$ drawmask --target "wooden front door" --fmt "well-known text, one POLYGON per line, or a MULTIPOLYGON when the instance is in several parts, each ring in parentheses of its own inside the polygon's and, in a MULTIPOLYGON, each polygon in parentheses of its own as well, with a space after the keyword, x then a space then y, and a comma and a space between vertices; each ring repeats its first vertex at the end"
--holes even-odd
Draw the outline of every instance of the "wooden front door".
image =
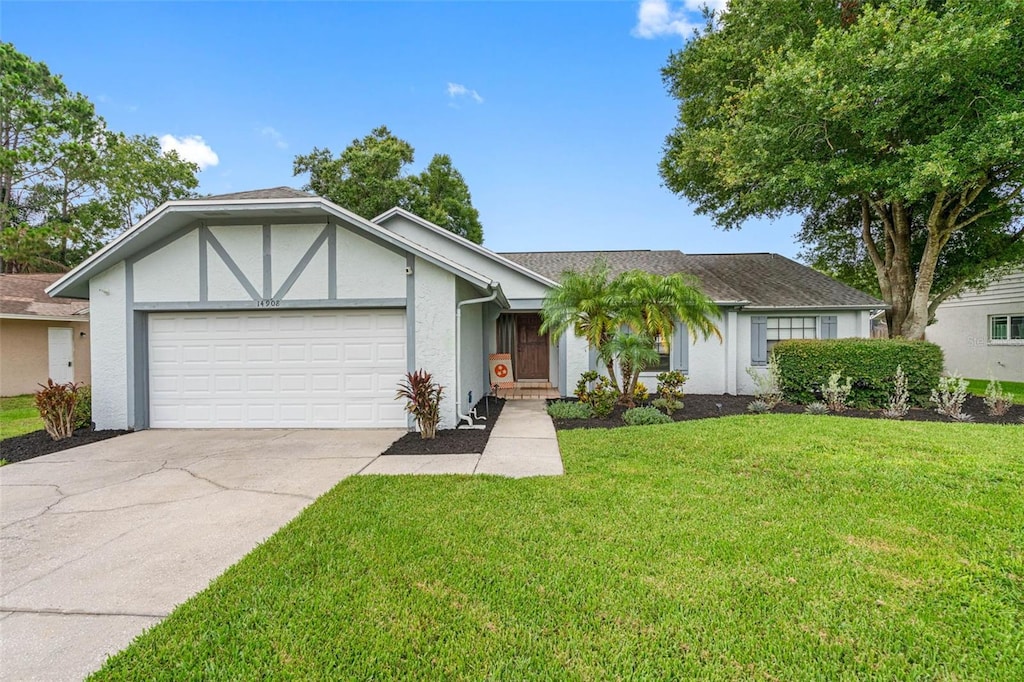
POLYGON ((549 345, 547 336, 540 334, 541 318, 536 314, 519 314, 516 321, 517 335, 515 371, 517 380, 521 379, 532 380, 549 380, 549 345))

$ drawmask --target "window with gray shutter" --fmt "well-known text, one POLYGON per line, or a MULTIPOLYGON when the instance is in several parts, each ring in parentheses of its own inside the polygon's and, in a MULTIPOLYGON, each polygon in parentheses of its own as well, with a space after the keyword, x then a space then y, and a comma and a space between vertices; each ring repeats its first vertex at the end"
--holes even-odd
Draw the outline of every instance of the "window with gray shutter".
POLYGON ((680 371, 684 373, 688 373, 688 353, 690 340, 687 326, 683 322, 676 325, 672 349, 673 358, 672 361, 672 369, 680 371))
POLYGON ((837 316, 833 315, 827 315, 825 316, 821 316, 821 339, 837 339, 837 316))
POLYGON ((767 316, 751 316, 751 364, 755 366, 763 366, 767 364, 767 316))

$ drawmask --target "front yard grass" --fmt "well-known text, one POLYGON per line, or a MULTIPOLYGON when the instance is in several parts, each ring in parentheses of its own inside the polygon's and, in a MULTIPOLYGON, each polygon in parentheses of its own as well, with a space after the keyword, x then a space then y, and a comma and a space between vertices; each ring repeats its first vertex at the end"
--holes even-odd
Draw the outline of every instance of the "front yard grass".
POLYGON ((0 439, 8 438, 43 429, 44 425, 34 402, 34 395, 20 395, 22 396, 6 397, 0 398, 0 439))
MULTIPOLYGON (((1012 393, 1014 397, 1014 404, 1019 405, 1024 404, 1024 382, 1000 381, 1002 391, 1012 393)), ((969 384, 968 388, 969 392, 975 395, 984 397, 989 381, 986 379, 968 379, 969 384)))
POLYGON ((558 433, 567 476, 516 480, 487 477, 353 477, 344 481, 255 551, 104 666, 94 679, 690 679, 1024 679, 1024 427, 968 424, 908 423, 794 415, 753 415, 666 425, 558 433))

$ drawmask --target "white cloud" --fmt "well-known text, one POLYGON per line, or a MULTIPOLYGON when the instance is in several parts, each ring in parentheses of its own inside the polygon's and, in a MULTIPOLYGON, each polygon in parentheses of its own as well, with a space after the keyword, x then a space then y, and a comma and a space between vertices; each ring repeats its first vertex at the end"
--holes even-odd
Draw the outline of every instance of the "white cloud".
POLYGON ((258 131, 261 136, 272 141, 277 148, 283 150, 288 148, 288 144, 281 133, 271 126, 264 126, 258 131))
POLYGON ((468 97, 478 104, 482 104, 484 101, 483 97, 475 90, 468 88, 461 84, 449 82, 447 85, 447 93, 450 98, 454 100, 464 97, 468 97))
POLYGON ((704 23, 701 12, 704 6, 719 12, 727 8, 728 0, 684 0, 675 8, 666 0, 641 0, 637 14, 638 21, 631 34, 636 37, 649 39, 665 36, 677 35, 684 38, 691 38, 694 29, 703 27, 704 23))
POLYGON ((176 151, 181 158, 197 164, 201 170, 218 165, 219 157, 204 140, 201 136, 196 135, 186 136, 179 138, 169 134, 165 134, 159 138, 161 149, 164 154, 170 151, 176 151))

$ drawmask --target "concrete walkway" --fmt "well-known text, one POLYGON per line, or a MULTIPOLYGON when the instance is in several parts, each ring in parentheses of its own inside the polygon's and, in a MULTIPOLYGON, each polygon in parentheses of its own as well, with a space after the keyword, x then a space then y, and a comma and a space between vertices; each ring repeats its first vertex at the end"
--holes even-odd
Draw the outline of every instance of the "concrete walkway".
POLYGON ((505 403, 482 454, 460 454, 425 456, 419 455, 400 455, 380 456, 359 473, 366 475, 375 474, 393 475, 412 474, 495 474, 514 478, 562 475, 564 471, 555 431, 543 400, 518 400, 505 403))

